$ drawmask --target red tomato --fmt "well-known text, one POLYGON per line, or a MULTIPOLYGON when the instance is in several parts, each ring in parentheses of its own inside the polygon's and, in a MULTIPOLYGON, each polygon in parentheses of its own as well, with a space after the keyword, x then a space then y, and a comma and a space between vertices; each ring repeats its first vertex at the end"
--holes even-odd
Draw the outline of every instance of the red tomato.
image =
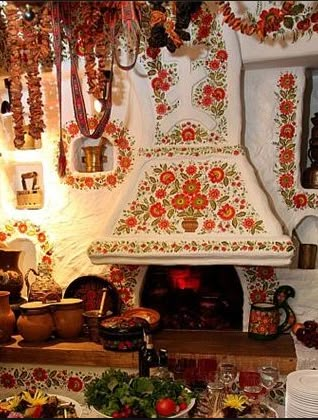
POLYGON ((159 416, 170 416, 176 413, 176 403, 170 398, 161 398, 163 399, 159 399, 156 403, 156 411, 159 416))
POLYGON ((181 411, 185 410, 188 406, 189 405, 185 402, 181 402, 179 405, 181 411))

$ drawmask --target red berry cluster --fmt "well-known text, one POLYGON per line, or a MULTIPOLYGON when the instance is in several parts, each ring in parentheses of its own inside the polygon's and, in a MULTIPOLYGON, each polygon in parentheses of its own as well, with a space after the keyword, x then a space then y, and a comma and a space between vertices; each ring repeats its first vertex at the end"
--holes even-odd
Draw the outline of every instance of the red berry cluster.
POLYGON ((316 321, 312 320, 308 320, 303 323, 303 326, 297 329, 296 334, 297 339, 303 343, 306 347, 318 349, 318 324, 316 321))

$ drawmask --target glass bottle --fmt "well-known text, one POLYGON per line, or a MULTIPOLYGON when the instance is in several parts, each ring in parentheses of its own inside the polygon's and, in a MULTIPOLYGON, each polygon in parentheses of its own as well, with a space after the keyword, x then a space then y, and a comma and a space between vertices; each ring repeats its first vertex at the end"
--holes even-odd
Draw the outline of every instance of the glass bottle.
POLYGON ((152 376, 156 376, 158 370, 159 364, 159 358, 156 350, 151 340, 150 336, 149 335, 149 340, 147 344, 146 343, 146 348, 143 359, 143 376, 151 377, 152 376))
POLYGON ((146 355, 147 345, 149 342, 149 337, 144 329, 143 330, 143 342, 140 348, 139 349, 139 358, 138 362, 139 376, 145 376, 145 359, 146 355))
POLYGON ((168 353, 167 349, 163 348, 162 347, 159 351, 159 365, 156 377, 157 376, 163 379, 173 378, 173 376, 172 372, 169 371, 168 366, 168 353))

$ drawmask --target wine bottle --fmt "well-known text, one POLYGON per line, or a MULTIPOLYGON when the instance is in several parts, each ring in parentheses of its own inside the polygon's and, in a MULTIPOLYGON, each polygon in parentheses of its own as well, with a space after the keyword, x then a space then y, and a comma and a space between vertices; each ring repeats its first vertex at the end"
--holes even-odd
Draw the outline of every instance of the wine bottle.
POLYGON ((143 342, 140 348, 139 349, 139 362, 138 364, 139 376, 145 376, 145 359, 147 347, 147 345, 149 342, 149 337, 144 329, 143 330, 143 342))
POLYGON ((173 373, 169 371, 168 362, 168 353, 167 349, 163 348, 159 349, 159 366, 157 376, 163 379, 173 378, 173 373))
POLYGON ((146 349, 144 355, 142 364, 143 366, 143 376, 149 376, 147 377, 155 376, 157 372, 159 364, 159 358, 156 349, 155 349, 150 336, 148 336, 148 342, 146 345, 146 349))

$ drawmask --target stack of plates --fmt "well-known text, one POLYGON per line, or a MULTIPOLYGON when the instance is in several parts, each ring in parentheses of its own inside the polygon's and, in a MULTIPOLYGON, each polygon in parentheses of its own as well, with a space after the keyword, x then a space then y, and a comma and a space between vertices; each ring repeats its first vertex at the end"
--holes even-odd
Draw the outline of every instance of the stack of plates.
POLYGON ((318 371, 314 370, 298 370, 287 375, 286 390, 285 418, 318 418, 318 371))

